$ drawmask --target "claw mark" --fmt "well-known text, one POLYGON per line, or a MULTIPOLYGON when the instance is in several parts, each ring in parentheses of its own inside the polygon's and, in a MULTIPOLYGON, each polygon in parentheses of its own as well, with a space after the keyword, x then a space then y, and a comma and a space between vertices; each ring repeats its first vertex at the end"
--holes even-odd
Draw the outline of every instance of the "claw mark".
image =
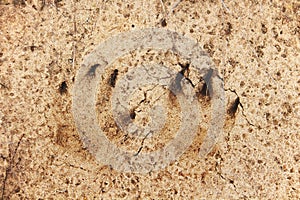
POLYGON ((242 108, 242 104, 240 102, 240 100, 238 96, 235 100, 230 106, 227 112, 231 117, 234 117, 239 105, 241 105, 241 106, 242 108))
POLYGON ((89 70, 86 75, 88 76, 95 77, 95 73, 98 66, 99 68, 100 64, 96 64, 92 66, 91 66, 89 70))
POLYGON ((68 85, 67 87, 66 81, 63 81, 60 86, 59 89, 59 91, 61 95, 67 92, 68 85))
POLYGON ((213 74, 213 70, 214 69, 210 68, 207 73, 204 77, 205 78, 203 78, 206 83, 209 84, 212 76, 213 74))
POLYGON ((175 92, 176 90, 176 93, 181 91, 182 90, 181 81, 183 78, 184 77, 183 74, 184 71, 182 70, 179 72, 178 72, 175 78, 175 81, 173 85, 172 83, 172 86, 174 90, 175 92))
POLYGON ((162 27, 166 27, 167 26, 166 19, 164 17, 160 22, 162 27))
POLYGON ((130 110, 130 117, 133 121, 134 118, 135 120, 136 114, 134 110, 130 110))
POLYGON ((109 80, 109 84, 111 87, 115 87, 116 80, 118 75, 118 69, 115 69, 111 75, 109 80))
POLYGON ((211 91, 212 94, 212 87, 210 81, 211 83, 211 78, 213 75, 213 71, 214 71, 211 67, 203 78, 204 83, 199 93, 203 96, 209 96, 211 91))
POLYGON ((167 26, 166 19, 167 14, 164 4, 162 0, 160 0, 161 5, 163 10, 163 17, 160 21, 161 26, 163 27, 167 26))
MULTIPOLYGON (((245 111, 243 105, 240 101, 239 97, 237 93, 234 89, 232 89, 228 88, 230 89, 225 89, 225 91, 229 91, 234 93, 237 97, 237 99, 236 99, 234 103, 237 101, 238 98, 239 103, 238 101, 238 104, 236 106, 238 107, 239 104, 242 109, 242 114, 243 116, 246 120, 249 125, 252 126, 259 128, 259 126, 255 125, 249 121, 249 120, 245 114, 245 111)), ((231 106, 232 108, 233 103, 231 106)))

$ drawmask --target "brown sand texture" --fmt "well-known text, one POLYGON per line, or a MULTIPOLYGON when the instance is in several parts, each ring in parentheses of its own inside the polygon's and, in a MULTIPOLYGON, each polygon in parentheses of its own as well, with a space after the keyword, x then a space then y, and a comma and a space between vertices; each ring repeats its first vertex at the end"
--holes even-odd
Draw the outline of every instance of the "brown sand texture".
MULTIPOLYGON (((142 0, 138 1, 122 0, 27 0, 0 0, 0 199, 201 199, 300 199, 300 0, 229 0, 142 0), (181 55, 182 48, 174 45, 165 50, 137 48, 115 59, 104 69, 95 50, 99 44, 110 44, 105 49, 97 49, 107 55, 119 48, 120 43, 107 43, 118 34, 123 34, 125 40, 138 30, 159 30, 173 34, 154 34, 149 40, 161 37, 160 41, 167 41, 169 37, 177 39, 183 37, 195 42, 199 46, 190 49, 208 66, 214 66, 214 71, 204 70, 199 74, 193 67, 198 64, 181 55), (128 116, 114 110, 123 109, 114 104, 113 96, 129 73, 136 73, 140 66, 149 66, 151 70, 168 68, 178 72, 173 86, 174 92, 165 87, 149 85, 141 86, 133 93, 122 98, 130 98, 128 116), (92 128, 93 123, 103 131, 104 137, 123 151, 135 152, 135 156, 144 155, 163 148, 176 137, 176 132, 185 131, 173 150, 178 157, 174 160, 167 156, 165 160, 166 166, 159 168, 159 163, 142 172, 128 168, 124 171, 118 170, 112 162, 129 165, 117 155, 116 150, 103 146, 96 131, 92 128), (212 115, 212 106, 217 93, 208 89, 217 85, 208 81, 213 78, 224 83, 224 113, 220 112, 218 116, 212 115), (185 105, 188 110, 189 104, 180 104, 180 95, 193 84, 192 90, 196 90, 195 102, 201 106, 201 113, 194 109, 186 112, 187 120, 180 115, 185 105), (153 134, 139 137, 126 133, 121 127, 127 127, 126 123, 132 122, 144 126, 154 120, 153 134), (95 101, 95 120, 89 120, 90 113, 81 112, 93 97, 95 101), (89 91, 89 84, 99 88, 90 95, 81 95, 81 89, 89 91), (204 151, 201 145, 206 143, 205 138, 215 139, 211 147, 204 151), (208 130, 213 123, 217 139, 208 130), (78 75, 88 66, 92 66, 83 76, 78 75), (96 56, 94 60, 86 59, 90 52, 96 56), (201 124, 197 124, 199 112, 201 116, 201 124), (157 104, 163 105, 165 110, 154 106, 157 104), (179 85, 184 78, 186 85, 179 85), (217 126, 218 122, 223 123, 221 128, 217 126), (159 120, 165 115, 165 121, 159 120)), ((140 74, 137 82, 152 81, 140 74)), ((146 39, 143 35, 136 34, 135 38, 146 39)), ((186 44, 184 39, 177 44, 186 44)), ((129 42, 138 40, 130 37, 129 42)))

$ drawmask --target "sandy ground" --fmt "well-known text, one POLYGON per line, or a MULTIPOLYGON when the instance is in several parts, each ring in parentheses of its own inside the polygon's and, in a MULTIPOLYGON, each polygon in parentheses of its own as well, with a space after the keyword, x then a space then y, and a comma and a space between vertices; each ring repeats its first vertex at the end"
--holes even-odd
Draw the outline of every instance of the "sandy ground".
MULTIPOLYGON (((15 1, 0 0, 0 199, 300 199, 300 64, 300 2, 296 0, 271 0, 223 1, 219 0, 189 1, 160 0, 142 1, 71 1, 45 0, 15 1), (122 173, 98 162, 83 145, 72 115, 72 90, 77 72, 85 56, 89 53, 100 43, 119 33, 149 27, 168 29, 194 39, 208 53, 224 80, 227 110, 238 97, 240 102, 234 115, 226 117, 224 132, 212 152, 207 157, 198 157, 198 148, 203 138, 199 135, 189 149, 177 160, 162 170, 145 174, 122 173)), ((99 115, 99 123, 104 129, 108 126, 104 122, 105 116, 99 115)), ((128 56, 126 62, 140 63, 135 58, 128 56)), ((172 56, 166 56, 164 60, 172 60, 172 56)), ((154 147, 162 144, 156 140, 154 147)), ((169 141, 167 135, 162 141, 169 141)), ((169 113, 176 119, 176 114, 169 113)))

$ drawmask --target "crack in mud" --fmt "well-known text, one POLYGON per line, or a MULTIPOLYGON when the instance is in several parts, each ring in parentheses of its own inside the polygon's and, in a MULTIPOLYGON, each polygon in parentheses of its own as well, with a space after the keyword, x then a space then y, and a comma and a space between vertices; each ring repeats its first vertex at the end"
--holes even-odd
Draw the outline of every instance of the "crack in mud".
POLYGON ((13 167, 13 163, 15 159, 16 154, 23 138, 24 138, 25 134, 23 134, 20 138, 13 152, 11 148, 9 148, 9 159, 10 157, 8 167, 6 168, 4 177, 3 181, 2 192, 1 199, 4 199, 5 196, 6 184, 8 177, 11 172, 13 167))

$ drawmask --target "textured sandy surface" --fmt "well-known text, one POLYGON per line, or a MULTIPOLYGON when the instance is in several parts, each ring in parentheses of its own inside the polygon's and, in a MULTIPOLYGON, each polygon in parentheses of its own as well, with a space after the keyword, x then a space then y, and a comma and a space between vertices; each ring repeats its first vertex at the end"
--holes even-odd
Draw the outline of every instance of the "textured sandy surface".
POLYGON ((248 199, 300 199, 300 60, 300 4, 298 0, 278 1, 253 0, 249 1, 220 1, 216 0, 194 1, 182 1, 172 10, 177 1, 160 1, 84 1, 12 1, 0 0, 0 195, 0 199, 102 199, 248 199), (121 173, 97 162, 82 144, 71 112, 72 100, 72 90, 76 74, 84 57, 99 44, 112 36, 121 32, 148 27, 161 27, 172 30, 196 40, 208 53, 224 79, 228 109, 238 96, 241 102, 234 116, 227 116, 224 133, 213 151, 206 158, 198 157, 198 148, 203 138, 201 129, 193 144, 178 161, 172 163, 163 170, 146 174, 121 173))

